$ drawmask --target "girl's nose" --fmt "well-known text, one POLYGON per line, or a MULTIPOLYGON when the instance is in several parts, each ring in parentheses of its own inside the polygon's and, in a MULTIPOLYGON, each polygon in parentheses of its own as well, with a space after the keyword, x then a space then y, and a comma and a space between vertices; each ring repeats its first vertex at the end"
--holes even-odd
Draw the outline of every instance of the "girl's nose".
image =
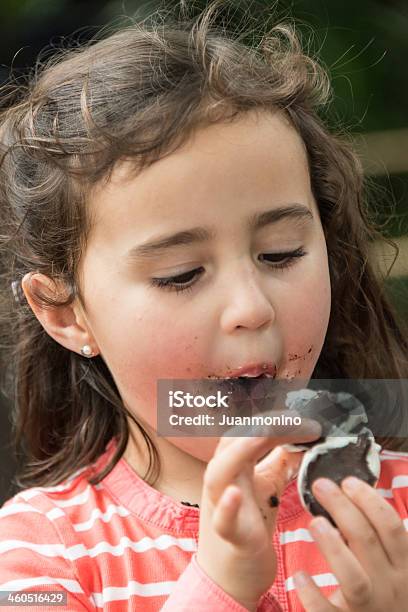
POLYGON ((275 319, 275 309, 265 289, 265 285, 255 271, 248 274, 243 274, 239 279, 233 280, 225 290, 225 305, 222 315, 221 325, 226 333, 230 333, 237 328, 245 328, 254 330, 264 326, 271 325, 275 319))

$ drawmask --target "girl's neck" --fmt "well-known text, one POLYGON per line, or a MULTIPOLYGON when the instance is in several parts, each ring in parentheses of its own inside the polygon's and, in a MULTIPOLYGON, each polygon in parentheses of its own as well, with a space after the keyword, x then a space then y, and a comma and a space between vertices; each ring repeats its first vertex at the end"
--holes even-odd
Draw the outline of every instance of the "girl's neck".
MULTIPOLYGON (((203 477, 207 464, 180 449, 166 439, 159 436, 149 428, 147 432, 158 452, 161 464, 161 469, 159 477, 153 485, 155 489, 179 502, 183 501, 200 505, 203 477)), ((130 429, 131 433, 124 457, 132 469, 142 478, 146 473, 148 468, 148 457, 146 443, 138 428, 131 424, 130 429)))

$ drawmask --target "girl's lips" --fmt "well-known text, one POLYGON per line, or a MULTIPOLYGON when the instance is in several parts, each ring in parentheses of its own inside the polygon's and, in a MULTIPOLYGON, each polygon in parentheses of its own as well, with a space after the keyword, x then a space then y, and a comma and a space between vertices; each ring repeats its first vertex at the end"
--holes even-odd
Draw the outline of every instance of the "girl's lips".
POLYGON ((223 374, 219 375, 211 375, 207 378, 222 378, 226 379, 231 378, 237 378, 242 376, 250 378, 255 378, 261 375, 264 375, 269 378, 275 378, 277 373, 277 368, 274 363, 265 361, 260 363, 254 363, 239 367, 235 370, 229 370, 223 374))

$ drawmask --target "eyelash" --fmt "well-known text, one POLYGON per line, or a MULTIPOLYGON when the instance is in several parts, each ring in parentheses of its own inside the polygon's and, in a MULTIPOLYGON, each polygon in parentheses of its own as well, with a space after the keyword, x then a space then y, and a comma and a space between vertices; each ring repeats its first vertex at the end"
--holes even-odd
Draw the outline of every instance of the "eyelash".
MULTIPOLYGON (((200 268, 195 269, 176 276, 164 278, 151 278, 151 285, 165 290, 174 291, 178 293, 192 290, 195 283, 194 276, 188 284, 181 285, 174 282, 179 279, 197 272, 200 268)), ((284 263, 276 263, 270 267, 277 269, 287 269, 296 263, 296 259, 303 257, 308 253, 302 247, 300 247, 294 251, 282 253, 272 253, 266 255, 273 256, 279 256, 285 260, 289 260, 284 263)))

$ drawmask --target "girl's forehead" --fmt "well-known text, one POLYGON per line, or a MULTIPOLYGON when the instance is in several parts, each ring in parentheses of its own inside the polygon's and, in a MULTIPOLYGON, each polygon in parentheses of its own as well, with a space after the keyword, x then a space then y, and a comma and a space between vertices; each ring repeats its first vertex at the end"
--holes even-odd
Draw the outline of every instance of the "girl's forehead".
POLYGON ((108 181, 103 181, 92 192, 89 204, 92 212, 93 224, 105 226, 105 231, 114 231, 116 222, 122 227, 137 220, 138 224, 148 224, 151 219, 157 222, 171 221, 173 215, 195 210, 205 216, 206 211, 217 210, 229 204, 252 200, 262 206, 276 201, 276 205, 283 204, 280 200, 296 201, 309 195, 310 183, 307 159, 303 142, 295 130, 281 113, 255 114, 248 113, 231 123, 214 124, 197 130, 182 146, 138 172, 136 162, 130 159, 118 161, 108 181))
POLYGON ((273 111, 262 110, 258 109, 239 114, 233 121, 218 122, 198 127, 176 148, 170 154, 164 147, 160 158, 143 170, 139 171, 137 159, 124 159, 118 160, 109 178, 108 183, 113 186, 120 185, 133 180, 139 175, 144 176, 153 166, 165 169, 167 165, 172 165, 173 170, 179 165, 186 165, 190 162, 199 161, 207 156, 217 156, 217 163, 225 161, 225 154, 234 157, 236 161, 252 149, 257 149, 259 154, 281 150, 283 144, 305 154, 306 150, 302 139, 285 113, 279 110, 273 111), (221 157, 221 149, 224 155, 221 157))

